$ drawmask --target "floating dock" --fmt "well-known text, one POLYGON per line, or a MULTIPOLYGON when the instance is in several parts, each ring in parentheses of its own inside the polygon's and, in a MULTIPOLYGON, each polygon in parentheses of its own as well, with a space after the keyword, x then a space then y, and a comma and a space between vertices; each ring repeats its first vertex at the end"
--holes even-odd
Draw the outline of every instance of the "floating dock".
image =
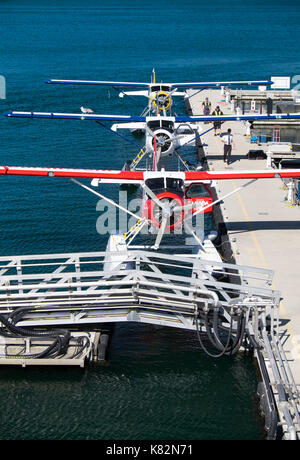
MULTIPOLYGON (((300 206, 292 206, 288 198, 288 186, 280 179, 259 180, 221 202, 217 213, 219 223, 225 227, 222 244, 225 256, 240 265, 251 265, 274 270, 273 288, 281 292, 279 327, 276 331, 276 347, 269 345, 265 346, 262 356, 257 356, 262 375, 266 370, 270 385, 269 389, 275 397, 278 412, 286 439, 299 439, 299 409, 300 361, 300 317, 299 284, 300 236, 300 206), (289 401, 297 408, 293 416, 297 433, 291 434, 288 427, 289 423, 282 404, 283 394, 287 395, 294 384, 294 389, 289 395, 289 401), (282 364, 284 358, 288 366, 288 371, 282 364)), ((267 159, 249 159, 248 153, 256 147, 250 142, 250 137, 245 122, 227 122, 222 125, 222 132, 226 133, 227 129, 231 128, 235 144, 231 157, 231 163, 228 167, 223 161, 223 144, 219 135, 215 136, 213 130, 204 135, 202 139, 204 157, 210 170, 261 170, 267 167, 267 159)), ((218 104, 224 114, 232 114, 232 105, 219 90, 206 90, 189 99, 191 114, 200 114, 202 101, 208 96, 213 111, 218 104)), ((219 181, 216 185, 216 193, 219 198, 244 185, 246 181, 219 181)), ((267 145, 262 145, 256 148, 267 151, 267 145)), ((206 131, 211 125, 205 124, 202 131, 206 131)), ((193 90, 189 90, 189 95, 193 94, 193 90)))

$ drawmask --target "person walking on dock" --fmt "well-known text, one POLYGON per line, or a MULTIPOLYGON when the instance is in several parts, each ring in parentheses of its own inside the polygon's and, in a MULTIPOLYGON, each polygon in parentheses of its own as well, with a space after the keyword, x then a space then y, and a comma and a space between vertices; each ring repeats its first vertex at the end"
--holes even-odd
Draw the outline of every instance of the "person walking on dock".
MULTIPOLYGON (((221 135, 221 124, 223 124, 219 121, 214 121, 216 122, 213 122, 214 131, 215 131, 214 135, 216 136, 217 134, 217 130, 219 130, 219 135, 221 135)), ((219 116, 223 115, 223 112, 221 111, 219 106, 216 106, 216 108, 213 112, 212 115, 215 116, 219 116)))
POLYGON ((210 113, 211 107, 211 103, 208 98, 209 97, 206 97, 202 104, 203 112, 204 115, 208 116, 210 113))
POLYGON ((235 144, 233 140, 233 136, 231 133, 231 129, 228 129, 226 134, 223 137, 222 141, 224 144, 224 155, 223 159, 225 163, 227 161, 228 166, 230 164, 232 147, 235 144))

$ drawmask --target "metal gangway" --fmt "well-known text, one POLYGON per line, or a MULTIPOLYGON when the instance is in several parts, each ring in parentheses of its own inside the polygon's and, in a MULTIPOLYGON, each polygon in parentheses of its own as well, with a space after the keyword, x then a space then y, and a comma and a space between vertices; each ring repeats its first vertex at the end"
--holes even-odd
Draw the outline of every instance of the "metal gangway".
MULTIPOLYGON (((197 334, 200 348, 215 358, 236 353, 241 349, 254 350, 261 372, 265 406, 263 411, 269 415, 268 429, 271 437, 275 437, 278 426, 282 426, 289 439, 296 439, 299 435, 300 420, 299 416, 300 398, 283 349, 279 331, 280 321, 279 314, 280 292, 272 289, 273 272, 269 270, 220 262, 216 260, 204 260, 199 253, 185 253, 157 252, 132 246, 130 251, 113 253, 103 252, 31 255, 0 257, 0 335, 3 344, 10 333, 17 334, 27 329, 68 328, 85 329, 101 325, 130 321, 190 330, 197 334)), ((1 364, 5 363, 5 347, 2 347, 1 364)), ((26 360, 26 349, 21 357, 26 360)))

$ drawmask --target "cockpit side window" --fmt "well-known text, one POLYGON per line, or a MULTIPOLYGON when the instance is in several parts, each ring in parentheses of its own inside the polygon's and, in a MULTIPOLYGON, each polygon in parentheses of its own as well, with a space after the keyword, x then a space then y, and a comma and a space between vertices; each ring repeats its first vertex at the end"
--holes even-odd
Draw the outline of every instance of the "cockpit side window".
POLYGON ((199 183, 197 184, 193 184, 190 186, 186 192, 186 197, 190 198, 199 197, 210 197, 210 194, 206 187, 205 188, 204 184, 199 183))
POLYGON ((162 128, 166 129, 167 130, 173 130, 174 126, 173 122, 165 120, 162 120, 162 128))
POLYGON ((167 178, 167 188, 169 188, 173 190, 182 191, 183 191, 184 185, 184 184, 182 179, 174 178, 167 178))

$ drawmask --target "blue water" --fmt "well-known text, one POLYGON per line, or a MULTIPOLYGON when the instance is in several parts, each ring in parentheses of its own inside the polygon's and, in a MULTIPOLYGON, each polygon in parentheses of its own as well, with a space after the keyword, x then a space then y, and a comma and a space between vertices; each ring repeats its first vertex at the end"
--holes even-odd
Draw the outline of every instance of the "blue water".
MULTIPOLYGON (((140 114, 144 103, 120 98, 114 90, 87 86, 65 87, 47 85, 43 82, 49 78, 68 78, 139 81, 150 81, 153 66, 160 81, 185 81, 229 79, 264 79, 274 75, 300 75, 299 36, 299 2, 295 0, 246 1, 148 0, 81 1, 69 0, 53 1, 1 0, 0 5, 0 74, 6 78, 7 98, 0 101, 0 109, 78 112, 80 106, 92 107, 97 113, 140 114)), ((255 369, 251 357, 245 355, 214 360, 203 355, 194 336, 187 333, 129 325, 117 327, 113 338, 110 365, 83 370, 65 369, 0 369, 1 439, 264 439, 254 397, 257 383, 255 369)), ((107 237, 96 233, 97 198, 65 179, 6 177, 0 180, 1 218, 0 255, 13 254, 104 250, 107 237)), ((2 117, 0 121, 1 133, 1 165, 14 165, 120 169, 126 160, 134 155, 132 146, 92 122, 45 120, 15 120, 2 117)), ((107 186, 107 193, 115 199, 118 195, 118 187, 107 186)))

